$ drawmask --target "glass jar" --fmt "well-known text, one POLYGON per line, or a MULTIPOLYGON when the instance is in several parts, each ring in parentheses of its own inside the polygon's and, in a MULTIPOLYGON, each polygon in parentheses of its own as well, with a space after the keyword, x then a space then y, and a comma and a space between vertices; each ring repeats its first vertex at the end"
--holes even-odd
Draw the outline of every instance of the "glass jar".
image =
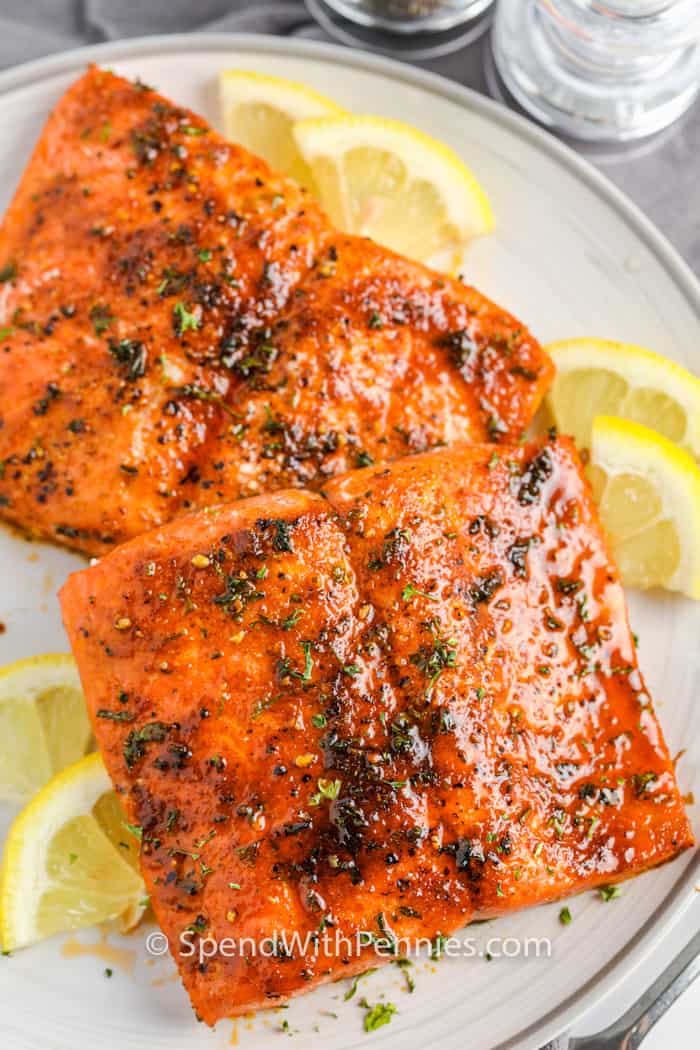
POLYGON ((409 58, 427 58, 464 46, 483 33, 489 24, 485 16, 494 0, 307 0, 307 8, 328 33, 348 43, 357 44, 409 58))
POLYGON ((328 6, 335 9, 338 13, 362 25, 407 34, 428 31, 444 31, 469 20, 481 13, 489 6, 491 0, 329 0, 328 6))
POLYGON ((656 132, 680 116, 700 92, 700 0, 499 0, 492 36, 493 57, 501 80, 516 102, 543 123, 566 134, 591 141, 628 140, 656 132))

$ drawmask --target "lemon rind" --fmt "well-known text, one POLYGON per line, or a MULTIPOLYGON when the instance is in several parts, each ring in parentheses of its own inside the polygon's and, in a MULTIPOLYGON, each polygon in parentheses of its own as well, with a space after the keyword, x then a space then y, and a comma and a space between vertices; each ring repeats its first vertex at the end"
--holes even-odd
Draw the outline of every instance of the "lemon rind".
POLYGON ((81 691, 81 684, 76 664, 72 655, 63 653, 49 653, 18 660, 0 669, 0 703, 9 698, 23 698, 31 703, 48 688, 64 685, 81 691), (59 668, 62 672, 60 676, 56 673, 59 668))
MULTIPOLYGON (((685 409, 687 428, 683 444, 691 450, 695 456, 700 456, 700 379, 676 362, 642 346, 590 337, 580 337, 548 343, 544 348, 552 359, 559 374, 581 369, 597 369, 614 372, 622 377, 632 389, 649 388, 671 396, 685 409)), ((556 409, 550 394, 546 400, 556 417, 556 409)))
POLYGON ((382 117, 349 115, 340 117, 324 117, 304 119, 294 124, 293 133, 299 149, 307 164, 312 165, 315 158, 330 151, 333 156, 355 147, 370 148, 396 153, 414 178, 424 178, 437 186, 448 208, 448 219, 465 239, 490 232, 496 224, 489 199, 473 172, 450 147, 420 130, 400 121, 382 117))
MULTIPOLYGON (((51 689, 64 688, 73 689, 82 695, 81 681, 73 656, 65 653, 48 653, 21 659, 0 668, 0 707, 8 703, 35 706, 43 693, 51 689)), ((0 801, 25 804, 34 794, 36 787, 31 792, 11 786, 9 781, 0 784, 0 801)), ((46 763, 44 784, 52 777, 50 751, 44 724, 37 714, 37 732, 44 750, 46 763)), ((89 739, 89 723, 86 744, 89 739)))
POLYGON ((665 515, 682 524, 681 534, 692 537, 692 542, 682 544, 681 564, 666 585, 669 589, 682 591, 694 599, 700 599, 700 469, 692 456, 665 437, 639 423, 612 416, 598 416, 593 420, 592 437, 592 460, 609 475, 625 472, 635 473, 652 480, 663 500, 665 515))
POLYGON ((292 121, 311 117, 340 116, 348 112, 333 100, 305 84, 270 74, 240 69, 224 70, 219 76, 219 91, 222 108, 226 120, 229 107, 240 103, 265 102, 274 105, 289 115, 292 121))
POLYGON ((39 792, 14 820, 5 842, 0 880, 0 938, 5 949, 10 950, 16 946, 30 944, 39 939, 36 923, 36 909, 29 905, 38 903, 47 883, 40 878, 46 871, 47 856, 53 836, 70 817, 89 813, 101 795, 113 788, 99 753, 92 753, 55 775, 39 792), (41 834, 36 833, 37 824, 41 824, 41 834))

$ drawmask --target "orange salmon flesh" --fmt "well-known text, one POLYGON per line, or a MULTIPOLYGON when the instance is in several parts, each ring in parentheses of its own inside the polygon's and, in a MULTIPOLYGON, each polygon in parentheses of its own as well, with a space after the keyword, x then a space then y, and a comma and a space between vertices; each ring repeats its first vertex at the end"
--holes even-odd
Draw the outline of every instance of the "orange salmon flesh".
POLYGON ((238 146, 227 143, 199 117, 149 89, 93 67, 57 102, 0 230, 0 515, 31 533, 95 555, 184 513, 237 498, 288 487, 320 488, 331 475, 459 440, 515 442, 531 420, 553 376, 553 365, 523 325, 474 290, 370 242, 337 232, 307 193, 238 146))
POLYGON ((141 863, 150 898, 196 1012, 206 1022, 270 1005, 382 961, 369 946, 357 958, 316 956, 310 949, 244 959, 216 954, 202 964, 179 949, 185 931, 196 941, 317 934, 329 929, 351 939, 364 930, 379 938, 435 938, 465 924, 621 880, 671 859, 694 843, 674 771, 639 668, 623 594, 577 454, 568 439, 552 439, 514 447, 475 444, 405 458, 329 480, 318 493, 292 489, 187 516, 129 542, 69 579, 60 594, 63 613, 102 755, 130 820, 143 828, 141 863))

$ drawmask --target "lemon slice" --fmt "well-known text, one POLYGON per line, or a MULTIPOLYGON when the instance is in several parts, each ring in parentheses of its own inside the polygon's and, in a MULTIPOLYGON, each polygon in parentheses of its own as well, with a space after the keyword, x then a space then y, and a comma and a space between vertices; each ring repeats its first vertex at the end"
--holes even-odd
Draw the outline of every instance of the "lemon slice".
POLYGON ((219 88, 226 136, 264 159, 277 170, 312 188, 311 172, 300 155, 292 131, 293 122, 304 119, 340 115, 346 112, 332 100, 299 83, 282 78, 243 70, 228 70, 220 73, 219 88))
POLYGON ((689 451, 696 457, 700 457, 700 381, 676 363, 641 347, 595 339, 574 339, 551 344, 546 348, 556 365, 557 375, 548 396, 548 405, 559 430, 574 437, 580 447, 590 448, 592 422, 595 415, 613 415, 646 425, 689 451))
POLYGON ((85 754, 91 742, 91 730, 77 669, 72 656, 61 654, 49 654, 18 661, 0 670, 0 800, 25 802, 56 773, 85 754))
POLYGON ((381 243, 412 258, 425 259, 493 229, 493 215, 487 196, 469 169, 451 149, 414 128, 401 122, 374 117, 350 115, 303 120, 294 125, 294 136, 304 159, 311 169, 320 201, 337 227, 348 232, 370 236, 381 243))
POLYGON ((144 885, 138 871, 139 841, 125 824, 125 818, 99 754, 91 754, 70 766, 51 780, 14 821, 6 841, 0 883, 0 933, 4 950, 13 950, 29 945, 56 933, 93 925, 107 920, 120 919, 126 928, 138 921, 144 909, 144 885))
POLYGON ((700 601, 700 470, 691 456, 671 443, 668 439, 639 424, 617 418, 595 417, 592 430, 592 458, 588 468, 588 475, 623 578, 628 585, 645 588, 658 586, 679 591, 700 601))

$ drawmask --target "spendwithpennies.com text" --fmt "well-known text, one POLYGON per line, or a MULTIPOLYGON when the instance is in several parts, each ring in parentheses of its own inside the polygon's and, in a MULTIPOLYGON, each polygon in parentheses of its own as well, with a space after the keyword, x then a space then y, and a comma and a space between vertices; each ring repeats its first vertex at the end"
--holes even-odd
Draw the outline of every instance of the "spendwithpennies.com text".
MULTIPOLYGON (((370 931, 360 930, 349 936, 336 929, 329 928, 321 932, 274 932, 260 939, 249 937, 225 937, 219 940, 189 928, 180 933, 177 953, 185 958, 196 957, 200 964, 217 956, 228 958, 294 958, 305 957, 339 959, 357 958, 371 950, 378 958, 389 959, 427 954, 433 958, 551 958, 553 942, 547 937, 490 937, 482 939, 472 935, 457 935, 433 939, 380 936, 370 931)), ((167 937, 160 931, 152 931, 146 938, 146 951, 153 956, 165 955, 170 947, 167 937)))

